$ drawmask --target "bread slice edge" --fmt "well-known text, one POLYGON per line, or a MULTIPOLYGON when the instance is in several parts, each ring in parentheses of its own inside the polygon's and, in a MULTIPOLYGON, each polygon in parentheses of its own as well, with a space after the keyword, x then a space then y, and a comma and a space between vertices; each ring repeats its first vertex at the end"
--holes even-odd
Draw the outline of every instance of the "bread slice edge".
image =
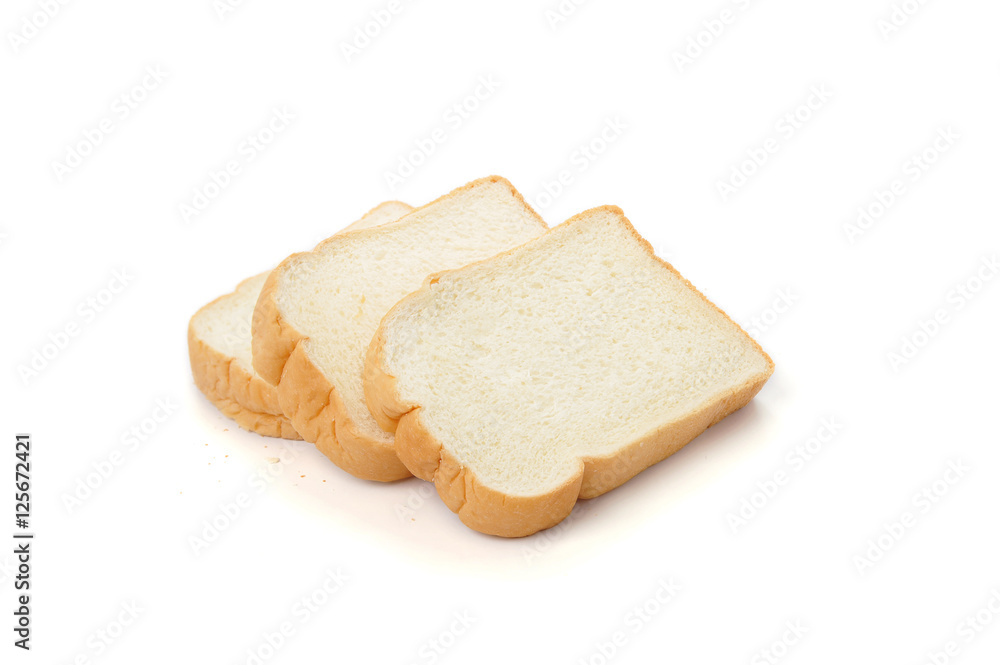
MULTIPOLYGON (((316 445, 317 449, 343 469, 362 479, 387 482, 409 477, 410 473, 399 461, 392 446, 380 446, 356 455, 354 428, 344 412, 339 419, 334 387, 307 356, 308 337, 297 330, 283 315, 277 301, 277 293, 285 273, 293 268, 297 260, 310 252, 299 252, 289 256, 271 272, 262 288, 253 316, 251 338, 253 365, 257 374, 275 390, 281 411, 302 438, 316 445)), ((396 201, 389 201, 376 206, 358 222, 317 244, 313 252, 320 250, 346 232, 362 233, 378 227, 353 228, 370 216, 389 206, 402 206, 407 209, 400 219, 416 209, 396 201)))
POLYGON ((247 282, 254 279, 260 275, 245 279, 231 292, 215 299, 198 310, 190 319, 187 333, 190 364, 195 385, 216 408, 226 416, 234 420, 241 428, 264 436, 294 440, 302 439, 282 412, 274 389, 255 374, 246 370, 239 362, 207 343, 196 333, 194 323, 201 313, 225 299, 233 296, 247 282))

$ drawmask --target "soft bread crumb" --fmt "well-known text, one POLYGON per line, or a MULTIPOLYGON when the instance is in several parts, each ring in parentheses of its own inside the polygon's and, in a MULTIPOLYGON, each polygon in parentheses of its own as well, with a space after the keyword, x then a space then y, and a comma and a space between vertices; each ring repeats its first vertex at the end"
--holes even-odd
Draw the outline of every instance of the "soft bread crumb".
MULTIPOLYGON (((680 446, 657 448, 656 431, 717 403, 721 414, 728 395, 746 385, 762 385, 773 369, 770 359, 750 337, 650 250, 617 208, 604 208, 584 213, 538 240, 489 260, 444 274, 398 304, 384 320, 376 338, 383 340, 380 371, 394 379, 397 402, 419 406, 420 421, 435 444, 415 449, 433 469, 447 452, 468 489, 471 481, 510 497, 532 497, 554 492, 580 473, 581 460, 609 459, 608 468, 615 470, 615 456, 622 456, 618 471, 596 488, 606 491, 642 468, 623 458, 625 449, 635 443, 632 457, 654 463, 680 446)), ((466 488, 458 488, 458 507, 470 498, 466 488)))

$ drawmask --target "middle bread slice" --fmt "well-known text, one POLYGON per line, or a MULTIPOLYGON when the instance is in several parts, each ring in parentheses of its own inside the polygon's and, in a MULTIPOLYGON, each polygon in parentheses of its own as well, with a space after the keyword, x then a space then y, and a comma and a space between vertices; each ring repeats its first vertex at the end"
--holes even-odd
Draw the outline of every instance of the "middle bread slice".
POLYGON ((266 382, 276 386, 279 404, 297 432, 340 467, 358 478, 389 482, 412 475, 395 454, 393 436, 380 428, 367 409, 363 388, 364 354, 383 316, 403 297, 418 289, 429 274, 464 266, 531 241, 548 230, 544 222, 507 180, 494 176, 470 183, 388 225, 329 238, 310 252, 292 255, 270 273, 257 303, 252 326, 253 367, 266 382))

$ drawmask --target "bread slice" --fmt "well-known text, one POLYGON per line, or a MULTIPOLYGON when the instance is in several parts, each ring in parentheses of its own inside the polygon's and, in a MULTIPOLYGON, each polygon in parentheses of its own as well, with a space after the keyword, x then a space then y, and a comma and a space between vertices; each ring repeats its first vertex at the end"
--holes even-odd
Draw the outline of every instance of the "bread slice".
POLYGON ((258 302, 252 332, 254 368, 265 380, 277 386, 279 404, 297 431, 340 467, 359 478, 390 482, 411 475, 395 455, 392 435, 383 431, 367 411, 361 382, 365 353, 382 316, 401 298, 418 288, 428 274, 478 261, 534 239, 548 228, 508 181, 496 176, 473 182, 413 212, 393 225, 330 238, 311 252, 291 256, 270 274, 258 302))
MULTIPOLYGON (((251 340, 251 321, 257 300, 269 273, 265 272, 242 281, 233 292, 223 296, 204 306, 191 318, 188 330, 189 353, 192 371, 196 385, 217 408, 243 428, 267 436, 289 439, 301 439, 281 410, 274 387, 257 376, 252 367, 251 340)), ((390 222, 412 211, 412 207, 400 202, 388 202, 382 204, 341 232, 353 231, 390 222)))
POLYGON ((586 211, 533 242, 477 264, 430 277, 421 289, 394 306, 375 333, 366 357, 365 388, 368 405, 382 427, 395 432, 396 453, 414 476, 433 481, 442 499, 468 526, 485 533, 510 537, 525 536, 554 525, 569 515, 577 499, 599 496, 680 449, 707 428, 748 403, 771 375, 774 365, 758 344, 665 262, 657 257, 616 206, 586 211))

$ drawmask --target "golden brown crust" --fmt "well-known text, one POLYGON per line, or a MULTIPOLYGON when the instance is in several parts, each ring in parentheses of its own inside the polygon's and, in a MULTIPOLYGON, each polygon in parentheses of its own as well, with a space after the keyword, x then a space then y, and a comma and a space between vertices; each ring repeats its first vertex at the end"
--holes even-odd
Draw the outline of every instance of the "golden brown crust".
POLYGON ((543 495, 526 497, 510 496, 480 483, 472 471, 462 466, 427 430, 420 419, 420 409, 416 408, 403 415, 399 420, 395 440, 397 452, 405 461, 418 460, 418 464, 410 468, 417 476, 433 482, 442 500, 469 527, 486 534, 507 537, 522 537, 556 525, 569 515, 580 493, 580 484, 583 477, 583 463, 576 474, 552 491, 543 495))
POLYGON ((357 440, 334 388, 307 355, 308 340, 303 338, 295 347, 284 367, 277 389, 280 405, 294 427, 306 440, 315 444, 318 450, 340 467, 359 478, 386 482, 408 477, 412 475, 398 459, 392 446, 371 446, 357 440))
MULTIPOLYGON (((308 356, 308 337, 300 333, 285 319, 277 302, 277 291, 285 274, 294 269, 300 254, 295 254, 283 261, 270 275, 263 288, 253 318, 252 331, 253 365, 258 374, 276 387, 282 409, 305 440, 315 444, 318 449, 344 470, 362 479, 389 482, 408 477, 412 474, 399 459, 393 446, 359 431, 347 412, 335 387, 308 356)), ((522 204, 534 215, 542 229, 547 229, 545 223, 507 180, 498 176, 490 176, 470 183, 414 211, 419 211, 457 193, 488 182, 506 184, 522 204)), ((320 251, 338 240, 337 235, 318 244, 314 251, 320 251)), ((377 232, 377 226, 355 232, 377 232)))
MULTIPOLYGON (((384 345, 384 336, 380 326, 366 353, 363 378, 363 387, 367 405, 371 414, 381 428, 389 433, 396 433, 399 419, 417 406, 412 404, 401 404, 395 397, 393 377, 386 374, 381 361, 384 345)), ((431 476, 425 477, 419 473, 413 474, 429 481, 431 476)))
POLYGON ((252 330, 253 360, 255 369, 265 380, 274 382, 280 407, 297 432, 342 469, 361 479, 387 482, 409 477, 410 473, 399 461, 393 449, 356 435, 334 387, 308 356, 308 338, 300 333, 285 320, 276 301, 276 292, 283 274, 293 267, 297 254, 283 261, 271 274, 262 290, 253 319, 252 330))
POLYGON ((656 430, 631 442, 616 454, 600 458, 589 457, 584 459, 585 470, 580 491, 580 498, 587 499, 599 496, 621 485, 642 471, 675 453, 707 429, 732 413, 746 405, 760 391, 770 374, 754 378, 708 403, 681 419, 660 425, 656 430))
POLYGON ((273 387, 268 386, 257 377, 250 374, 237 362, 207 344, 195 334, 193 325, 189 323, 188 332, 189 357, 194 381, 201 392, 225 415, 233 419, 242 428, 265 436, 296 440, 301 439, 289 420, 281 413, 273 387), (269 402, 277 413, 269 412, 266 406, 269 402), (239 395, 245 396, 248 401, 240 403, 239 395), (260 405, 257 409, 247 406, 251 404, 260 405))
POLYGON ((433 481, 442 499, 470 527, 484 533, 509 537, 527 536, 556 524, 569 515, 578 498, 592 498, 618 487, 643 470, 675 453, 709 427, 746 405, 761 389, 773 372, 773 361, 754 340, 668 263, 656 256, 651 245, 640 236, 618 207, 606 206, 582 213, 564 223, 571 224, 586 215, 599 211, 614 214, 641 243, 648 253, 683 281, 689 288, 742 331, 768 362, 767 370, 679 419, 662 425, 606 457, 581 459, 578 472, 551 491, 535 496, 511 496, 483 485, 471 470, 462 466, 420 420, 421 407, 401 400, 396 379, 386 369, 384 358, 385 337, 384 324, 405 303, 428 296, 430 284, 447 271, 428 278, 420 289, 407 297, 386 314, 366 354, 365 393, 369 408, 379 422, 395 428, 396 454, 416 476, 433 481))

